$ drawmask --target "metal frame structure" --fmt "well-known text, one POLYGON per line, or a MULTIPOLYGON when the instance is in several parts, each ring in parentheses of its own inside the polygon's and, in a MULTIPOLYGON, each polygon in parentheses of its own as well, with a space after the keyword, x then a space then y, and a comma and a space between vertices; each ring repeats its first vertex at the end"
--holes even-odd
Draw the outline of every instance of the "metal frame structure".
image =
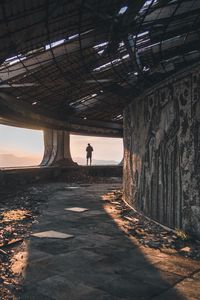
MULTIPOLYGON (((35 0, 1 1, 0 8, 1 25, 0 36, 0 92, 4 95, 0 103, 0 114, 2 118, 14 119, 21 108, 26 107, 26 116, 22 122, 28 126, 31 113, 54 120, 79 125, 78 133, 81 126, 104 128, 116 130, 118 136, 122 135, 123 110, 126 105, 146 89, 191 64, 199 61, 200 55, 200 0, 150 0, 146 1, 120 0, 35 0), (4 99, 10 97, 14 100, 15 111, 11 105, 7 111, 4 104, 4 99)), ((42 120, 40 125, 46 126, 42 120)))

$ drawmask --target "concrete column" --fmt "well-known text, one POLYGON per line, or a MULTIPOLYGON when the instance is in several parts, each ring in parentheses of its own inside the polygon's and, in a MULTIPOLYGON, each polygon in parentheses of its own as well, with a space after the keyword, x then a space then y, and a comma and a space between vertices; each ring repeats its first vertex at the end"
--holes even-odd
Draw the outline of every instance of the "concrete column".
POLYGON ((47 130, 44 130, 44 155, 43 159, 41 163, 42 166, 69 166, 76 165, 76 163, 72 161, 70 150, 70 133, 66 131, 49 129, 45 129, 47 130))
POLYGON ((123 166, 124 160, 124 158, 122 158, 121 162, 117 165, 122 166, 123 166))

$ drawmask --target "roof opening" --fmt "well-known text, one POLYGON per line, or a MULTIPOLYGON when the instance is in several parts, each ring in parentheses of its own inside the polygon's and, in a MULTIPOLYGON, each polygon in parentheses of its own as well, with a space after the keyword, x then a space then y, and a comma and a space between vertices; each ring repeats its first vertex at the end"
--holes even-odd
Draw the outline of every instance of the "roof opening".
POLYGON ((123 14, 127 11, 128 7, 129 6, 124 6, 119 10, 118 15, 122 15, 123 14))

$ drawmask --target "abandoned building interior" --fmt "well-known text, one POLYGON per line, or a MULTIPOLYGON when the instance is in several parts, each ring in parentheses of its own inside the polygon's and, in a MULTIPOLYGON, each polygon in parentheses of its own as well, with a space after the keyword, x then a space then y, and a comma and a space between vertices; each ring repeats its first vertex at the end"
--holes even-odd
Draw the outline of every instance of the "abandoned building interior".
POLYGON ((122 299, 140 300, 155 299, 159 300, 200 299, 200 0, 36 0, 8 0, 0 2, 0 124, 44 131, 44 154, 41 165, 29 168, 1 169, 0 231, 0 295, 1 299, 48 300, 118 300, 122 299), (70 134, 101 137, 123 138, 124 154, 121 163, 116 166, 80 166, 72 160, 70 148, 70 134))

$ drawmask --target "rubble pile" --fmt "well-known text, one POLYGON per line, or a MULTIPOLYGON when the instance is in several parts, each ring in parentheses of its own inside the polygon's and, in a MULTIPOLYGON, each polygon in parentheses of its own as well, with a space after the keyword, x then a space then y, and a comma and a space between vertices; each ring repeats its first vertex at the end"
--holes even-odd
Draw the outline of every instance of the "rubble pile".
POLYGON ((147 218, 143 215, 127 206, 122 199, 122 191, 118 190, 114 190, 107 194, 103 196, 103 200, 113 206, 116 211, 118 216, 124 221, 119 225, 123 227, 122 229, 127 235, 135 238, 140 245, 151 248, 158 249, 162 252, 169 254, 176 255, 180 255, 194 259, 200 260, 200 241, 196 238, 187 234, 184 231, 176 229, 177 230, 172 230, 164 226, 158 224, 147 218))

